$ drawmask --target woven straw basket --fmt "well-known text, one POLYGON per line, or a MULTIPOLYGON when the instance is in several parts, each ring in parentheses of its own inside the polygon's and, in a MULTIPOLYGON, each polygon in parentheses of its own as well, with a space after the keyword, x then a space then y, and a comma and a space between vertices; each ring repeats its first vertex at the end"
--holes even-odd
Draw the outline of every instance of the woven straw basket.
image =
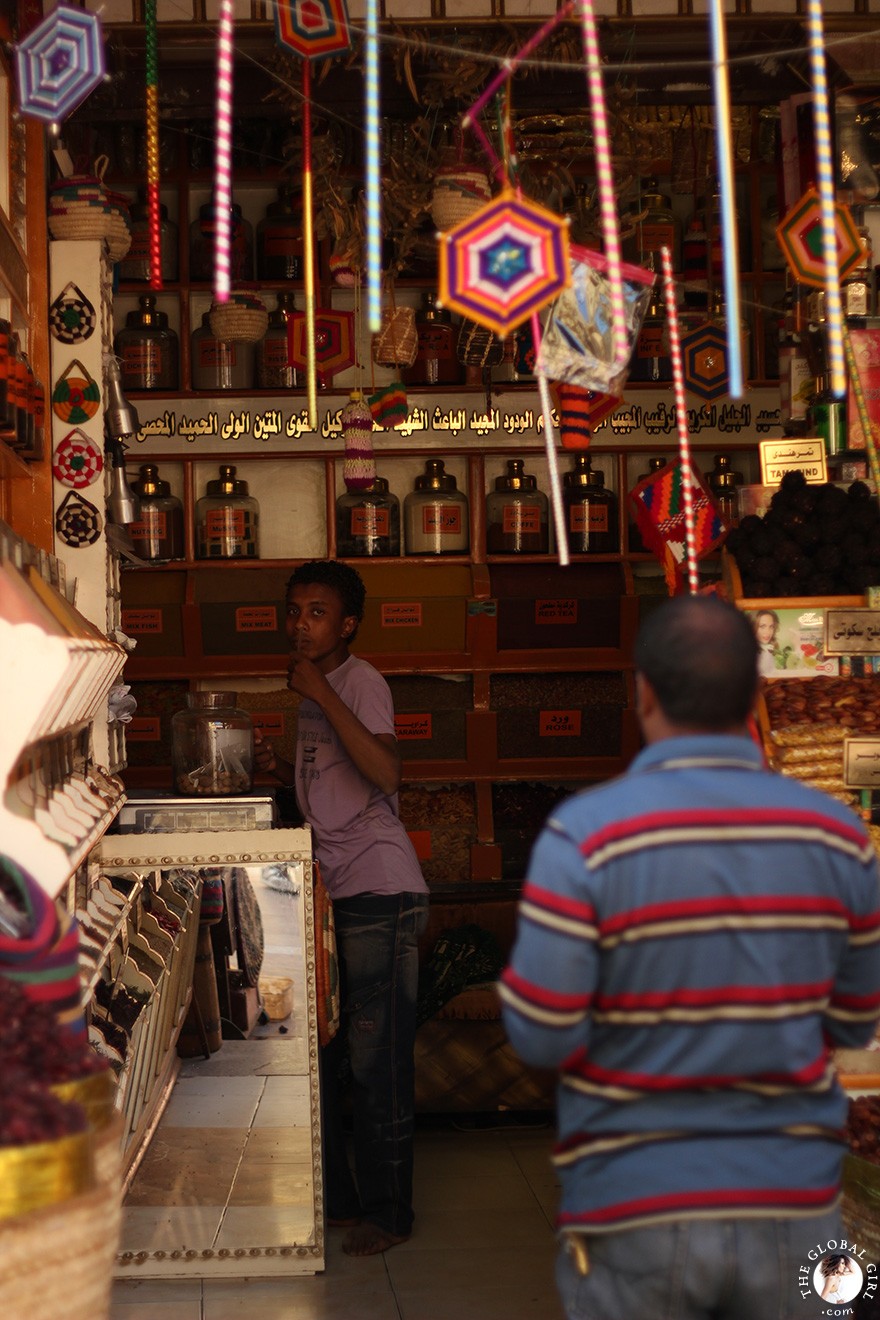
POLYGON ((457 355, 460 362, 466 366, 489 367, 497 365, 502 361, 504 352, 504 341, 487 327, 463 319, 459 332, 457 343, 457 355))
POLYGON ((268 313, 261 301, 254 295, 248 295, 246 302, 239 301, 234 293, 228 302, 220 304, 216 303, 212 305, 209 315, 209 323, 211 331, 215 338, 227 342, 257 342, 263 338, 268 327, 268 313))
POLYGON ((485 171, 459 163, 440 167, 435 178, 430 208, 433 221, 438 230, 445 231, 462 222, 488 202, 491 197, 491 187, 485 171))
POLYGON ((373 360, 377 365, 390 367, 411 366, 415 360, 418 346, 415 309, 407 306, 396 307, 392 305, 383 309, 381 329, 373 336, 372 349, 373 360))

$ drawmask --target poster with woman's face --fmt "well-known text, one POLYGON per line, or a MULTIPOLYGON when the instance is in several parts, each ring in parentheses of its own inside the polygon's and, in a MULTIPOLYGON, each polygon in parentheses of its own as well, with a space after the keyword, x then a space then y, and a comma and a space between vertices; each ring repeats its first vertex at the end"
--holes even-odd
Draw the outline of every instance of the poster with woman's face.
POLYGON ((824 608, 767 608, 746 611, 754 627, 759 646, 759 672, 765 678, 792 677, 809 677, 819 674, 835 676, 839 674, 839 659, 824 655, 824 608))

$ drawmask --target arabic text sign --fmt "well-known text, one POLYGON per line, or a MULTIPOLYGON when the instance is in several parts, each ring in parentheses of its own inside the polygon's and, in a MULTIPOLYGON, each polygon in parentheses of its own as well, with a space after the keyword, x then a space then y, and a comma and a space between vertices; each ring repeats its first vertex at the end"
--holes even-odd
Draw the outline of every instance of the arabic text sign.
POLYGON ((828 608, 825 615, 825 631, 824 652, 830 655, 880 655, 880 610, 866 608, 836 609, 828 608))
POLYGON ((824 443, 821 438, 788 438, 781 440, 768 440, 759 442, 762 484, 766 486, 778 485, 787 471, 797 470, 802 471, 808 484, 821 484, 827 482, 827 473, 824 443))
POLYGON ((844 739, 844 783, 847 788, 880 788, 880 737, 871 737, 857 738, 853 737, 844 739))

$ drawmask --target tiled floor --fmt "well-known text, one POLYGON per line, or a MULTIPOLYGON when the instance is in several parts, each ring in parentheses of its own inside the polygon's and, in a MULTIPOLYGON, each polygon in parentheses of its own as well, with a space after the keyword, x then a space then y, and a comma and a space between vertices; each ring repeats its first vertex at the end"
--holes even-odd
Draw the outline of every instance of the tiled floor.
MULTIPOLYGON (((270 1320, 488 1320, 562 1320, 553 1278, 556 1245, 551 1225, 557 1189, 548 1156, 551 1134, 548 1128, 506 1126, 457 1130, 450 1125, 420 1123, 416 1141, 415 1201, 418 1221, 411 1240, 382 1256, 354 1260, 341 1253, 344 1230, 329 1229, 326 1270, 320 1275, 278 1280, 121 1281, 114 1285, 111 1320, 241 1320, 245 1315, 270 1320)), ((202 1163, 191 1165, 188 1176, 208 1175, 217 1162, 217 1150, 204 1138, 202 1163)))

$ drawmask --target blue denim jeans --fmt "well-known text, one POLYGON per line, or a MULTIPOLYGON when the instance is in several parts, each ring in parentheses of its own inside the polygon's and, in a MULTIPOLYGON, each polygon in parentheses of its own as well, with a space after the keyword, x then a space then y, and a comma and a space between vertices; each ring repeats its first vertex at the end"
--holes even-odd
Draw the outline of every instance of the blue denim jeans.
POLYGON ((803 1218, 722 1219, 688 1220, 613 1233, 585 1235, 590 1267, 586 1276, 579 1274, 563 1237, 557 1265, 557 1282, 567 1320, 804 1320, 825 1314, 854 1315, 854 1309, 828 1310, 815 1294, 803 1297, 801 1267, 814 1268, 815 1259, 807 1256, 814 1246, 848 1237, 837 1211, 826 1215, 803 1218))
POLYGON ((418 980, 418 938, 427 923, 428 897, 422 894, 401 894, 389 896, 365 895, 335 900, 333 906, 340 974, 341 1030, 322 1052, 321 1066, 324 1137, 324 1163, 327 1215, 333 1219, 360 1216, 395 1236, 409 1235, 413 1221, 412 1198, 414 1111, 414 1050, 418 980), (348 1161, 338 1073, 346 1050, 350 1061, 353 1123, 354 1178, 348 1161))

